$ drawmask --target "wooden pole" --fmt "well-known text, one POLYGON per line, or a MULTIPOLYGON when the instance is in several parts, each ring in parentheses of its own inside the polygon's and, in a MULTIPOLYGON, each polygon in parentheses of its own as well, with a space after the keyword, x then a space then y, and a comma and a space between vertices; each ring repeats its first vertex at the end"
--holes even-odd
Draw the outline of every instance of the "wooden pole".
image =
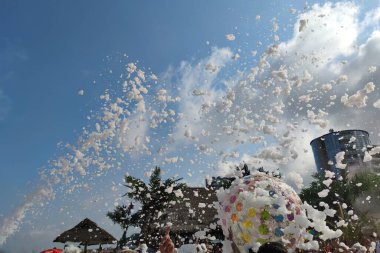
POLYGON ((84 252, 85 253, 87 253, 87 241, 85 241, 84 252))

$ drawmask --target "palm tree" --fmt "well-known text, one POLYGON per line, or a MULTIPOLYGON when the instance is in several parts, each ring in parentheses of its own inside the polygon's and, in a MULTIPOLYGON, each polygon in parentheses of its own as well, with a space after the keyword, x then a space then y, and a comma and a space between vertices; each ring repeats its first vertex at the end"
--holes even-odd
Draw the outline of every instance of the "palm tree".
POLYGON ((128 207, 125 205, 117 206, 113 212, 108 212, 107 215, 114 223, 118 223, 125 231, 130 226, 140 227, 140 241, 151 245, 159 241, 159 230, 160 222, 163 222, 164 218, 163 211, 172 205, 182 200, 182 191, 187 186, 183 183, 178 182, 183 179, 170 178, 163 181, 161 179, 161 170, 159 167, 155 167, 150 177, 148 185, 140 179, 133 177, 129 175, 125 176, 125 186, 130 189, 124 196, 138 203, 141 208, 132 213, 133 205, 128 207))
POLYGON ((118 223, 124 231, 120 240, 119 241, 119 248, 123 248, 127 242, 127 236, 126 238, 127 231, 130 225, 135 223, 132 221, 132 217, 131 214, 134 207, 133 203, 131 201, 128 206, 124 205, 118 206, 117 205, 114 212, 108 212, 107 215, 110 219, 114 221, 114 223, 118 223))

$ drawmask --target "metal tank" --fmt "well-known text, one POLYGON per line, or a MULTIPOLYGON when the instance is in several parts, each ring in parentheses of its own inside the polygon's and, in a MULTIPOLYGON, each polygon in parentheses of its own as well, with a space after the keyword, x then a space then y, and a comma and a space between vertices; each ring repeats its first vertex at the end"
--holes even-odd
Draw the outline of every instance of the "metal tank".
POLYGON ((323 172, 325 170, 330 170, 340 174, 340 169, 335 167, 336 161, 336 154, 342 151, 345 151, 345 157, 342 163, 346 163, 347 165, 358 164, 362 164, 363 162, 364 153, 371 144, 369 137, 369 133, 367 131, 354 129, 355 130, 349 130, 335 131, 332 129, 330 129, 329 133, 319 137, 311 141, 310 144, 312 148, 317 169, 319 173, 323 172))

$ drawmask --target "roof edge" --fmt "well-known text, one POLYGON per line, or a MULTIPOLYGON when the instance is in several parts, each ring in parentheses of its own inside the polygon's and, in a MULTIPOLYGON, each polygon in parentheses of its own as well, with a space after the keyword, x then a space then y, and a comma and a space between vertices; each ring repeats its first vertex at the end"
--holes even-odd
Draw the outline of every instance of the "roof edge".
POLYGON ((349 129, 349 130, 333 131, 326 134, 325 134, 313 139, 309 144, 311 145, 312 143, 313 142, 319 139, 332 134, 337 134, 345 132, 356 131, 365 132, 369 137, 369 132, 365 130, 357 129, 349 129))

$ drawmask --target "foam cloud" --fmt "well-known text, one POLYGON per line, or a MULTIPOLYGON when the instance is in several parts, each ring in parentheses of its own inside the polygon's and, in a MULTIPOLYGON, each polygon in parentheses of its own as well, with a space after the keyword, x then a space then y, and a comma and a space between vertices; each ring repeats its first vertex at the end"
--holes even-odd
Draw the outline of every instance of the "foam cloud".
POLYGON ((14 211, 12 216, 4 219, 0 227, 0 245, 4 244, 9 236, 17 232, 22 222, 25 217, 27 211, 31 209, 34 206, 39 204, 44 201, 48 199, 52 199, 54 197, 54 193, 52 191, 51 187, 48 186, 44 187, 40 187, 34 192, 28 195, 25 200, 23 204, 21 205, 14 211))
MULTIPOLYGON (((367 107, 365 113, 360 108, 346 108, 350 101, 359 101, 355 97, 360 97, 360 105, 375 103, 379 97, 375 96, 377 89, 376 85, 367 85, 377 77, 376 60, 380 55, 377 41, 379 32, 375 28, 379 20, 375 11, 364 13, 364 20, 359 6, 351 2, 343 3, 328 3, 321 5, 315 4, 307 11, 299 15, 295 23, 293 36, 290 40, 271 46, 260 56, 258 65, 253 67, 251 72, 241 71, 231 75, 231 61, 219 68, 212 78, 203 78, 205 70, 201 67, 207 59, 201 61, 193 66, 188 63, 183 64, 178 73, 182 78, 176 85, 184 88, 180 95, 183 99, 178 110, 185 115, 179 123, 175 138, 178 143, 191 141, 211 152, 220 156, 216 172, 221 173, 232 174, 228 171, 236 167, 231 164, 241 162, 243 157, 254 164, 264 164, 281 168, 285 174, 295 168, 308 183, 313 172, 314 163, 309 143, 314 138, 325 133, 328 128, 343 129, 353 127, 362 128, 375 132, 379 131, 374 119, 376 108, 367 107), (247 144, 252 136, 259 136, 265 140, 248 147, 247 144), (370 29, 374 29, 369 38, 360 45, 361 36, 370 29), (229 157, 227 150, 237 150, 239 157, 229 157), (351 95, 360 92, 358 96, 340 99, 349 90, 351 95), (199 96, 189 95, 193 89, 203 92, 196 92, 199 96), (246 148, 252 149, 249 155, 255 158, 248 159, 246 148), (304 25, 299 29, 300 24, 304 25)), ((218 49, 214 49, 213 55, 218 55, 218 49)))

